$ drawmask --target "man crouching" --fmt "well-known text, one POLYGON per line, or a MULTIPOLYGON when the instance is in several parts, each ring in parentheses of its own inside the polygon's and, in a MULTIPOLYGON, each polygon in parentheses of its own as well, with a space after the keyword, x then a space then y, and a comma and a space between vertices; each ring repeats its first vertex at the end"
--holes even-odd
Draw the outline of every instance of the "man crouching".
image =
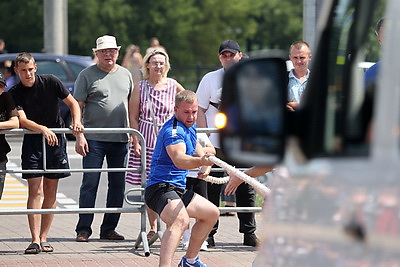
MULTIPOLYGON (((188 248, 185 255, 180 262, 178 266, 207 266, 199 260, 198 254, 201 246, 219 216, 219 209, 208 200, 193 192, 185 190, 187 170, 214 165, 208 159, 197 139, 196 132, 196 123, 198 108, 197 94, 188 90, 177 93, 175 100, 175 115, 168 121, 164 125, 157 136, 157 140, 151 164, 151 168, 145 191, 145 200, 148 207, 158 213, 162 221, 166 223, 167 228, 162 237, 161 244, 159 266, 171 266, 173 257, 182 235, 189 225, 189 218, 195 218, 196 222, 192 228, 192 232, 188 248)), ((206 177, 209 173, 204 173, 202 177, 206 177)))

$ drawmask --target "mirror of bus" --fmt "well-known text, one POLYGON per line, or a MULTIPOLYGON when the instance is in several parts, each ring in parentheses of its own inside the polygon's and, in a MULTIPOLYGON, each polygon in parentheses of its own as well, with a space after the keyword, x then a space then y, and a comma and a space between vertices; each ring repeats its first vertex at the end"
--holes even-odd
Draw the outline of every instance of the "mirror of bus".
POLYGON ((287 81, 288 77, 285 58, 259 58, 243 60, 229 68, 225 73, 223 83, 220 114, 216 116, 216 124, 220 129, 220 138, 222 151, 227 160, 234 164, 271 165, 278 163, 282 158, 284 149, 286 112, 285 106, 287 101, 287 81))

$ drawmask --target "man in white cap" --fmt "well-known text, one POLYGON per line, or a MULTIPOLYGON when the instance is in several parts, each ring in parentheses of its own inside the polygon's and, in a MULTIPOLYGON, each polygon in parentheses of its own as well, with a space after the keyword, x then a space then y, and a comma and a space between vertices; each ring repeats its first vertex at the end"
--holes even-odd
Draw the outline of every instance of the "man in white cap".
MULTIPOLYGON (((132 90, 134 86, 129 70, 116 64, 121 46, 117 46, 116 37, 107 35, 99 37, 96 41, 96 48, 92 49, 98 59, 98 63, 87 68, 80 73, 75 83, 75 90, 74 95, 83 111, 83 121, 85 128, 129 128, 128 107, 132 90)), ((98 169, 102 167, 104 158, 106 157, 108 168, 126 168, 129 139, 128 134, 82 134, 77 135, 75 150, 83 157, 83 168, 98 169)), ((83 179, 80 189, 79 208, 94 208, 100 177, 100 172, 88 172, 83 174, 83 179)), ((108 172, 108 189, 106 207, 120 208, 123 204, 125 185, 125 172, 108 172)), ((104 215, 103 221, 100 228, 100 239, 117 240, 124 240, 124 237, 115 231, 120 217, 120 213, 109 213, 104 215)), ((75 230, 77 234, 76 242, 88 242, 88 238, 92 233, 93 214, 81 214, 75 230)))
MULTIPOLYGON (((239 62, 243 56, 239 44, 234 40, 225 40, 220 45, 218 55, 222 68, 208 73, 203 77, 199 84, 197 91, 199 109, 198 113, 197 124, 198 128, 215 128, 214 117, 218 112, 221 99, 223 77, 225 70, 235 63, 239 62)), ((256 226, 254 213, 238 213, 239 223, 239 232, 244 234, 243 244, 249 246, 256 246, 258 241, 255 234, 256 226)), ((235 194, 236 200, 237 207, 246 207, 255 206, 255 190, 249 185, 243 182, 237 189, 235 194)), ((207 189, 208 199, 217 206, 220 206, 221 186, 217 184, 207 183, 207 189)), ((212 145, 216 148, 217 157, 223 158, 222 152, 220 148, 218 133, 209 134, 212 145)), ((215 247, 214 235, 216 234, 218 227, 218 221, 216 222, 207 239, 209 249, 215 247)), ((223 176, 223 172, 210 172, 211 176, 219 177, 223 176)))

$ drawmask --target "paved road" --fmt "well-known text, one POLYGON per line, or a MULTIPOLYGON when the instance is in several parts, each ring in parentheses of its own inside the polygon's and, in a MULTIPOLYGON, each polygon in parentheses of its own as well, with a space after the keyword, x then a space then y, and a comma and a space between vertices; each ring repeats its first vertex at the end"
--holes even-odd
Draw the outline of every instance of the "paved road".
MULTIPOLYGON (((56 215, 50 232, 48 241, 53 245, 56 250, 52 253, 41 253, 37 255, 25 255, 24 250, 30 241, 30 235, 26 215, 1 215, 0 248, 0 266, 131 266, 157 266, 160 242, 158 240, 151 248, 151 253, 150 257, 145 257, 141 246, 135 251, 133 247, 140 230, 140 214, 121 214, 121 219, 117 231, 125 236, 126 240, 117 242, 99 240, 99 227, 101 223, 102 215, 96 213, 93 228, 93 235, 88 243, 81 243, 75 242, 75 234, 74 230, 77 219, 77 214, 62 214, 56 215)), ((257 252, 255 248, 242 246, 242 236, 238 231, 238 221, 236 217, 221 217, 220 227, 216 237, 216 248, 200 254, 202 260, 211 266, 251 266, 257 252)), ((27 192, 26 184, 19 175, 8 175, 3 198, 0 202, 0 209, 25 209, 27 192)), ((74 208, 77 204, 81 174, 74 174, 71 178, 61 179, 57 201, 57 208, 74 208)), ((10 160, 8 168, 19 168, 19 154, 20 140, 16 138, 11 138, 12 151, 9 156, 10 160)), ((80 157, 73 152, 73 142, 69 142, 68 149, 70 157, 71 167, 77 167, 80 163, 80 157)), ((99 190, 98 207, 104 207, 105 190, 106 184, 104 178, 99 190)), ((178 248, 174 261, 175 267, 185 252, 178 248)), ((261 214, 257 214, 256 218, 260 226, 261 214)))
MULTIPOLYGON (((93 227, 94 231, 93 235, 88 243, 75 242, 74 226, 78 215, 56 215, 50 232, 48 241, 55 247, 54 253, 41 253, 37 255, 26 255, 22 252, 29 243, 30 236, 25 215, 5 215, 1 218, 2 228, 0 235, 0 266, 118 266, 157 266, 160 242, 156 241, 151 248, 151 253, 149 257, 145 257, 141 246, 136 250, 132 249, 139 233, 140 219, 140 214, 122 214, 121 220, 117 230, 127 238, 123 241, 107 241, 99 240, 99 227, 102 216, 96 215, 93 227)), ((201 260, 211 266, 233 266, 251 266, 256 254, 256 248, 242 246, 242 236, 237 232, 238 226, 236 217, 221 217, 220 229, 216 236, 216 248, 200 253, 201 260)), ((175 254, 174 265, 177 265, 184 252, 179 248, 175 254)))

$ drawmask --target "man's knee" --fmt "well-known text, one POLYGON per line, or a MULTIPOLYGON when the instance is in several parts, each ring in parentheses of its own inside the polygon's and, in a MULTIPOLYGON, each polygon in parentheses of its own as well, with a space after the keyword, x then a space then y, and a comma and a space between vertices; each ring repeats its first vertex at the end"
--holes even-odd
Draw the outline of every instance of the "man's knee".
POLYGON ((167 226, 173 226, 185 229, 189 226, 190 219, 185 207, 181 200, 174 199, 176 200, 169 201, 160 214, 160 217, 163 222, 167 224, 167 226))
POLYGON ((219 209, 215 205, 211 205, 207 210, 207 216, 205 216, 205 220, 209 221, 210 223, 215 224, 215 223, 218 219, 220 215, 220 213, 219 209))
POLYGON ((214 206, 213 207, 212 213, 214 214, 212 214, 213 218, 219 219, 217 218, 220 216, 220 212, 218 207, 214 206))

